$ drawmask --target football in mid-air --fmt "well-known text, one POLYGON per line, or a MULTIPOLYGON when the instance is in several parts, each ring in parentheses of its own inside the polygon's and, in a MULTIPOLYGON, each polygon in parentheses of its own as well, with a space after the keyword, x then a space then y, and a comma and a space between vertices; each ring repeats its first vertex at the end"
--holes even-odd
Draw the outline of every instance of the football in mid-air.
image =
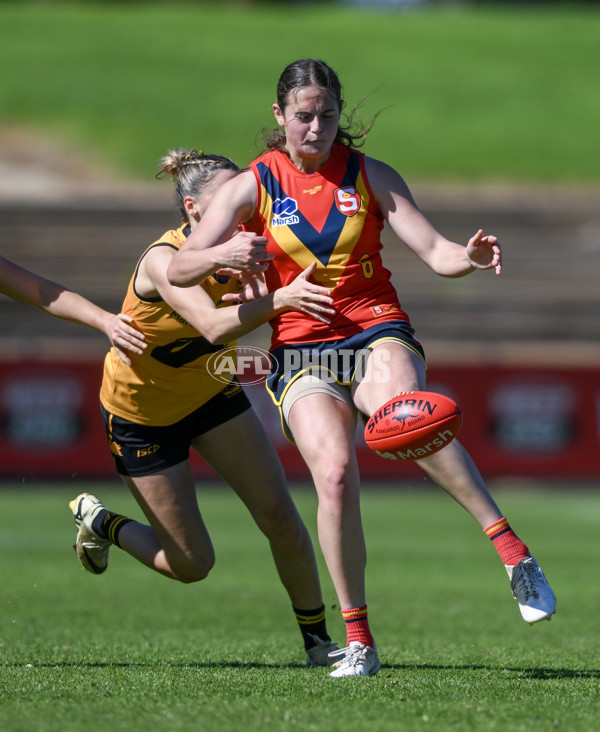
POLYGON ((430 456, 450 443, 458 433, 462 422, 462 414, 459 405, 452 399, 439 393, 424 391, 401 392, 375 411, 366 423, 364 435, 368 447, 382 457, 390 459, 407 461, 416 460, 430 456))

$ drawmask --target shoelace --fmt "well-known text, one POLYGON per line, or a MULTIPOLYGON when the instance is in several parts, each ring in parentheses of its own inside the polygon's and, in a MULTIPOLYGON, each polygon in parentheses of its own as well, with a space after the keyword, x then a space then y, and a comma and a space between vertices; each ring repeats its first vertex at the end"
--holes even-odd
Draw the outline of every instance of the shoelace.
POLYGON ((335 646, 336 649, 338 649, 338 645, 330 640, 325 640, 321 639, 319 635, 313 634, 307 634, 311 637, 315 644, 316 645, 312 647, 320 647, 324 648, 330 646, 335 646))
POLYGON ((535 599, 539 599, 539 594, 536 583, 536 569, 530 561, 526 563, 521 563, 516 570, 517 575, 514 581, 514 587, 519 589, 519 593, 523 593, 525 601, 529 599, 532 595, 535 599))
POLYGON ((366 646, 350 646, 338 650, 329 654, 330 658, 341 656, 345 656, 342 666, 352 666, 356 665, 362 661, 366 660, 366 646))

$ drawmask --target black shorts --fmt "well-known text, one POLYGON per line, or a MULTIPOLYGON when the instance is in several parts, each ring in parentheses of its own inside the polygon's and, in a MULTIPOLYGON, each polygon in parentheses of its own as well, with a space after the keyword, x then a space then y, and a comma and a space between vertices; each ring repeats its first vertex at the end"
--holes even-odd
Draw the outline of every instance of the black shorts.
POLYGON ((193 439, 228 421, 249 409, 251 404, 238 382, 229 385, 221 392, 178 422, 165 426, 142 425, 119 417, 110 413, 101 405, 101 409, 110 448, 119 474, 130 476, 143 476, 158 472, 188 459, 191 445, 193 439))

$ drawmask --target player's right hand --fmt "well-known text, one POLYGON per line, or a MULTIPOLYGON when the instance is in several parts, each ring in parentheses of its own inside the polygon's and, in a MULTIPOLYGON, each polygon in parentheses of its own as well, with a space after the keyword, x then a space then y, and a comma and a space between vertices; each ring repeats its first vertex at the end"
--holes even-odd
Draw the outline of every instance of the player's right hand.
POLYGON ((219 246, 217 255, 221 266, 241 270, 249 270, 259 272, 266 270, 269 266, 269 262, 275 255, 267 252, 267 237, 259 236, 253 232, 239 231, 230 239, 219 246))

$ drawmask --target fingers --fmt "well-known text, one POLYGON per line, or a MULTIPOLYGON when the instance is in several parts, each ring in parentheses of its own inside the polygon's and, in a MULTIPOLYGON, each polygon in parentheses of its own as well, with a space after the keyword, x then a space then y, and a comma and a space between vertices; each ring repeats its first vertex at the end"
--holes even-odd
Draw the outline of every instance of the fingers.
POLYGON ((230 241, 220 245, 223 253, 222 266, 252 271, 261 272, 266 270, 270 261, 275 255, 267 252, 267 247, 268 241, 266 237, 258 236, 252 232, 241 231, 235 234, 230 241))
POLYGON ((226 293, 220 298, 224 302, 231 302, 229 303, 244 302, 243 293, 235 293, 226 293))
POLYGON ((120 358, 126 365, 131 366, 131 361, 125 353, 121 349, 116 346, 114 346, 116 352, 120 358))
POLYGON ((145 336, 143 333, 132 327, 129 324, 134 322, 132 317, 124 313, 119 313, 116 319, 122 323, 117 325, 118 333, 125 334, 143 343, 145 336))
POLYGON ((502 270, 502 254, 500 245, 498 239, 495 237, 489 237, 495 241, 491 242, 492 246, 492 250, 493 254, 492 265, 495 269, 496 275, 500 275, 502 270))
POLYGON ((487 243, 491 250, 491 260, 489 268, 494 268, 496 275, 500 275, 502 270, 502 256, 500 244, 498 238, 493 235, 490 235, 482 237, 481 243, 487 243))
POLYGON ((147 347, 147 345, 144 340, 144 335, 133 329, 126 331, 122 328, 114 334, 114 340, 119 342, 120 345, 126 347, 130 350, 140 353, 147 347))
POLYGON ((310 290, 302 294, 299 309, 321 321, 329 324, 337 312, 332 306, 334 301, 331 297, 310 290))
POLYGON ((491 269, 495 270, 496 275, 500 275, 502 270, 502 256, 500 244, 498 238, 494 235, 487 235, 480 229, 469 241, 467 246, 468 256, 474 268, 484 270, 491 269))
POLYGON ((219 268, 216 272, 216 274, 226 276, 233 277, 237 278, 240 274, 240 270, 226 267, 222 267, 224 268, 219 268))
POLYGON ((274 258, 274 255, 270 254, 266 254, 259 259, 262 261, 253 261, 249 263, 245 268, 255 272, 263 272, 267 270, 270 262, 263 260, 270 260, 274 258))
POLYGON ((475 235, 470 239, 468 244, 474 247, 477 247, 480 243, 483 237, 484 237, 484 233, 483 230, 479 229, 475 235))
POLYGON ((130 315, 123 313, 119 313, 116 318, 111 340, 122 360, 130 365, 129 359, 124 358, 122 354, 119 350, 123 348, 140 355, 147 346, 145 342, 145 335, 133 327, 128 324, 134 322, 130 315))
POLYGON ((304 279, 308 279, 313 273, 317 266, 317 262, 313 261, 308 267, 303 270, 299 276, 300 277, 304 279))
POLYGON ((310 315, 316 319, 324 323, 328 324, 332 323, 332 319, 335 314, 335 310, 324 305, 313 303, 308 303, 298 308, 303 312, 310 315))

